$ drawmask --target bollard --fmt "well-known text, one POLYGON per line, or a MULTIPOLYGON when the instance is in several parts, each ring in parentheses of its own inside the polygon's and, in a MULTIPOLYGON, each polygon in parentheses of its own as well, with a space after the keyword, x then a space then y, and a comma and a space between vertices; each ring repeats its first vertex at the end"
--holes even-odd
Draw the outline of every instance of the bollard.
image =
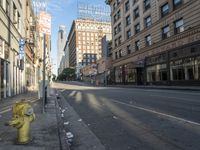
POLYGON ((27 144, 31 141, 30 132, 30 125, 35 119, 35 115, 33 111, 33 109, 28 101, 25 101, 24 99, 20 101, 15 103, 12 109, 12 117, 11 121, 9 121, 6 125, 15 127, 16 129, 17 127, 17 133, 18 131, 17 138, 17 143, 20 144, 27 144))
POLYGON ((47 103, 47 85, 45 88, 45 106, 47 103))

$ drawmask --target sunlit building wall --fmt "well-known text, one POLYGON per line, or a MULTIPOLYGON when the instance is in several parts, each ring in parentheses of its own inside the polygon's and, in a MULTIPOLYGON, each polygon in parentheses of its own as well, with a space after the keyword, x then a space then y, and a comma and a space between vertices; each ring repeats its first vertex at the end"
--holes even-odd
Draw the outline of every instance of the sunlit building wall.
POLYGON ((114 77, 113 77, 116 84, 156 84, 175 85, 179 84, 188 85, 188 84, 199 85, 200 81, 200 16, 199 18, 200 10, 200 1, 194 0, 120 0, 107 0, 106 3, 111 7, 112 33, 112 46, 113 48, 112 53, 114 77))
MULTIPOLYGON (((101 58, 102 54, 102 49, 101 40, 103 36, 107 34, 111 34, 111 24, 108 22, 100 22, 92 20, 83 19, 79 19, 74 21, 73 20, 72 28, 71 26, 70 32, 68 36, 69 48, 69 63, 70 67, 72 67, 76 68, 77 79, 78 78, 80 78, 80 69, 87 64, 84 61, 84 55, 87 54, 96 54, 97 59, 101 58)), ((92 64, 96 62, 92 62, 93 59, 92 58, 90 63, 92 64)))

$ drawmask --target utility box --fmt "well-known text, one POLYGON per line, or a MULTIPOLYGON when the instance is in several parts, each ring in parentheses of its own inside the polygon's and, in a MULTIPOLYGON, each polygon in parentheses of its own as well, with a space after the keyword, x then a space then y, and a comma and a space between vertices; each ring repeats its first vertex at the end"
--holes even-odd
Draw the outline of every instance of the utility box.
MULTIPOLYGON (((38 93, 38 97, 39 99, 43 98, 43 81, 40 81, 38 85, 39 85, 39 87, 38 90, 39 88, 38 93)), ((49 90, 50 92, 50 85, 48 80, 45 80, 45 85, 47 92, 47 97, 49 97, 49 92, 50 94, 49 90)))

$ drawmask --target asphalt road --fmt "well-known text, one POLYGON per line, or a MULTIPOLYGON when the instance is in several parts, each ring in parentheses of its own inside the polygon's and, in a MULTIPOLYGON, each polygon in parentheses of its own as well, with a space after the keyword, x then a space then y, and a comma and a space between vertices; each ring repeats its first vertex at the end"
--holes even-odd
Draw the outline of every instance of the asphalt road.
POLYGON ((70 104, 83 121, 94 134, 97 137, 107 150, 200 150, 200 93, 196 91, 185 91, 163 90, 124 88, 102 87, 90 87, 80 83, 70 82, 68 83, 55 83, 54 86, 62 91, 62 95, 64 96, 66 101, 70 104))

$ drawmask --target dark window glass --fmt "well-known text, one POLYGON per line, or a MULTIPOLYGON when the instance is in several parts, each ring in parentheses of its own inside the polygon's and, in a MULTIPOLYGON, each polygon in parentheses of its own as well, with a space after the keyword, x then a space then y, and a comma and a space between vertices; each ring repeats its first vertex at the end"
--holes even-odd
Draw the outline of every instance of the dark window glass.
POLYGON ((130 54, 131 52, 131 48, 129 44, 127 47, 127 54, 130 54))
POLYGON ((184 31, 184 24, 183 19, 180 19, 174 22, 174 32, 175 34, 180 33, 184 31))
POLYGON ((136 51, 140 49, 140 41, 139 40, 135 42, 135 49, 136 51))
POLYGON ((194 80, 194 75, 193 68, 188 68, 187 71, 189 81, 190 80, 194 80))
POLYGON ((127 38, 128 40, 131 36, 131 32, 130 28, 127 32, 127 38))
POLYGON ((117 14, 115 14, 114 17, 114 22, 118 21, 117 20, 117 14))
POLYGON ((166 81, 167 79, 167 71, 165 70, 161 70, 160 69, 159 74, 160 81, 166 81))
POLYGON ((118 28, 116 26, 114 29, 114 34, 115 36, 118 32, 118 28))
POLYGON ((121 42, 121 35, 118 39, 118 43, 120 46, 121 42))
POLYGON ((129 14, 126 18, 126 24, 127 26, 131 24, 131 21, 130 16, 129 14))
POLYGON ((168 24, 167 26, 163 27, 162 30, 162 39, 166 39, 166 38, 170 37, 170 29, 168 24))
POLYGON ((117 44, 117 39, 115 39, 115 47, 119 46, 117 44))
POLYGON ((173 0, 173 5, 175 10, 176 9, 180 6, 181 6, 182 2, 182 0, 173 0))
POLYGON ((130 8, 130 4, 128 0, 125 4, 125 9, 126 13, 130 8))
POLYGON ((117 5, 119 5, 121 1, 122 0, 117 0, 117 5))
POLYGON ((116 8, 116 3, 114 3, 113 6, 113 10, 117 9, 116 8))
POLYGON ((146 46, 148 46, 152 45, 152 42, 151 35, 149 35, 145 37, 146 46))
POLYGON ((139 33, 140 31, 140 25, 139 22, 136 26, 135 24, 135 34, 139 33))
POLYGON ((134 17, 135 19, 139 17, 139 7, 137 7, 134 11, 134 17))
POLYGON ((151 7, 151 1, 149 0, 144 0, 144 9, 147 10, 151 7))
POLYGON ((119 50, 119 58, 123 57, 122 56, 122 50, 119 50))
POLYGON ((122 18, 121 17, 121 14, 120 9, 117 13, 118 19, 122 18))
POLYGON ((115 59, 118 59, 118 54, 119 53, 115 52, 115 59))
POLYGON ((161 15, 162 17, 166 16, 169 12, 169 4, 167 3, 165 4, 161 7, 161 15))
POLYGON ((121 23, 119 23, 118 26, 118 32, 122 31, 121 30, 121 23))
POLYGON ((150 26, 151 26, 151 16, 149 16, 145 18, 145 26, 146 28, 150 26))

